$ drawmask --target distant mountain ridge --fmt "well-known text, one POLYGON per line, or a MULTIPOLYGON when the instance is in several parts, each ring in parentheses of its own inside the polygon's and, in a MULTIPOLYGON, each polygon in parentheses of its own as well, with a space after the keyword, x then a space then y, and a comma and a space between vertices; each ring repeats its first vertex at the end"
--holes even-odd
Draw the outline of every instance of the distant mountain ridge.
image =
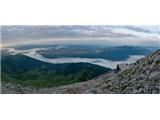
POLYGON ((114 61, 120 61, 128 59, 131 55, 143 55, 145 56, 153 52, 153 50, 144 47, 132 46, 121 46, 117 47, 109 47, 88 49, 84 49, 73 47, 69 47, 58 49, 40 50, 37 52, 40 54, 44 56, 44 57, 51 58, 71 57, 86 58, 101 58, 114 61))

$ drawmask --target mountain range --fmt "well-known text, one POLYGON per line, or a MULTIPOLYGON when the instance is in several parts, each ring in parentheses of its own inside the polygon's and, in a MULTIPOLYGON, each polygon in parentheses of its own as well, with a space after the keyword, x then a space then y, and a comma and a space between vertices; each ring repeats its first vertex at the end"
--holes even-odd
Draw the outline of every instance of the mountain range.
POLYGON ((92 94, 98 94, 96 93, 103 94, 126 94, 126 93, 130 94, 137 93, 135 94, 154 93, 160 93, 160 50, 159 50, 152 54, 151 54, 144 58, 138 60, 134 63, 129 65, 130 66, 126 69, 121 71, 113 70, 109 70, 98 76, 94 77, 90 80, 84 81, 85 82, 74 83, 70 85, 66 85, 58 87, 42 88, 35 89, 34 87, 23 87, 20 85, 14 86, 13 84, 15 83, 8 83, 4 80, 3 82, 2 80, 2 93, 63 93, 61 94, 68 93, 72 93, 87 94, 91 93, 92 94))
POLYGON ((76 46, 66 46, 66 47, 58 49, 52 48, 54 49, 42 50, 37 51, 37 52, 45 57, 49 58, 53 58, 70 57, 88 58, 101 58, 114 61, 119 61, 126 60, 132 55, 143 55, 145 56, 153 52, 153 50, 149 48, 145 47, 133 46, 125 46, 107 47, 90 47, 80 46, 82 47, 76 46))

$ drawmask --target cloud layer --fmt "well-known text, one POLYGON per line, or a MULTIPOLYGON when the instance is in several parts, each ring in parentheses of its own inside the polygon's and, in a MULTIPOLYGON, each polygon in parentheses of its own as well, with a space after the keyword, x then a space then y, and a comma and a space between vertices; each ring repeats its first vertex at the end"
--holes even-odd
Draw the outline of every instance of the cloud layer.
POLYGON ((76 26, 2 26, 1 32, 2 42, 5 45, 12 45, 29 44, 33 44, 62 43, 70 43, 77 44, 75 43, 82 44, 99 44, 120 45, 151 45, 156 46, 160 44, 160 26, 135 26, 129 25, 131 26, 105 25, 84 25, 78 26, 74 25, 76 26))
POLYGON ((145 57, 141 55, 131 55, 127 60, 123 61, 113 61, 105 59, 99 58, 83 58, 69 57, 55 58, 51 59, 53 58, 47 58, 43 56, 36 52, 39 50, 45 50, 49 48, 38 48, 26 50, 17 50, 14 48, 9 48, 7 49, 12 55, 21 54, 22 54, 31 58, 44 62, 55 64, 72 63, 78 63, 82 62, 85 63, 89 63, 102 66, 107 68, 116 69, 117 65, 117 64, 128 63, 128 64, 133 63, 139 59, 145 57))

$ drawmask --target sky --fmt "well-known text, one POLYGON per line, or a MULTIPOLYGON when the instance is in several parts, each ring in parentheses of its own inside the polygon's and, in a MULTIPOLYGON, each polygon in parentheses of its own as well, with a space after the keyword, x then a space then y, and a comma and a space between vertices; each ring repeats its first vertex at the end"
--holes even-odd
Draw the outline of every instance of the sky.
POLYGON ((1 26, 1 32, 2 46, 13 46, 18 45, 39 44, 93 44, 97 45, 97 44, 118 46, 121 45, 130 45, 151 46, 159 46, 160 44, 160 26, 153 25, 147 26, 149 25, 137 25, 139 26, 133 25, 81 25, 67 25, 65 26, 61 25, 59 26, 55 25, 51 25, 49 26, 1 26))

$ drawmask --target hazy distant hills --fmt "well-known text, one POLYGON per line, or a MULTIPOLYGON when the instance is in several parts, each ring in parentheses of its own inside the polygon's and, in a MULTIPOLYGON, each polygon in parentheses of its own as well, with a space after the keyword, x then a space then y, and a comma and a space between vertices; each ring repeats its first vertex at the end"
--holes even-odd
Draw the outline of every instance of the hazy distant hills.
POLYGON ((2 82, 9 82, 15 84, 19 84, 23 86, 33 86, 38 88, 45 87, 49 87, 65 85, 75 83, 84 81, 92 79, 92 78, 104 73, 110 70, 108 67, 108 69, 103 67, 86 63, 78 63, 58 64, 52 64, 39 61, 23 55, 17 54, 19 55, 13 55, 5 54, 7 55, 2 55, 2 59, 1 63, 2 67, 2 82))
POLYGON ((45 57, 49 58, 53 58, 70 57, 88 58, 101 58, 114 61, 119 61, 128 59, 131 55, 143 55, 145 56, 153 52, 153 49, 145 47, 131 46, 126 46, 114 47, 94 48, 82 48, 84 47, 79 48, 75 46, 76 47, 70 46, 72 47, 67 47, 59 49, 55 49, 43 50, 38 51, 38 53, 39 53, 45 57))

